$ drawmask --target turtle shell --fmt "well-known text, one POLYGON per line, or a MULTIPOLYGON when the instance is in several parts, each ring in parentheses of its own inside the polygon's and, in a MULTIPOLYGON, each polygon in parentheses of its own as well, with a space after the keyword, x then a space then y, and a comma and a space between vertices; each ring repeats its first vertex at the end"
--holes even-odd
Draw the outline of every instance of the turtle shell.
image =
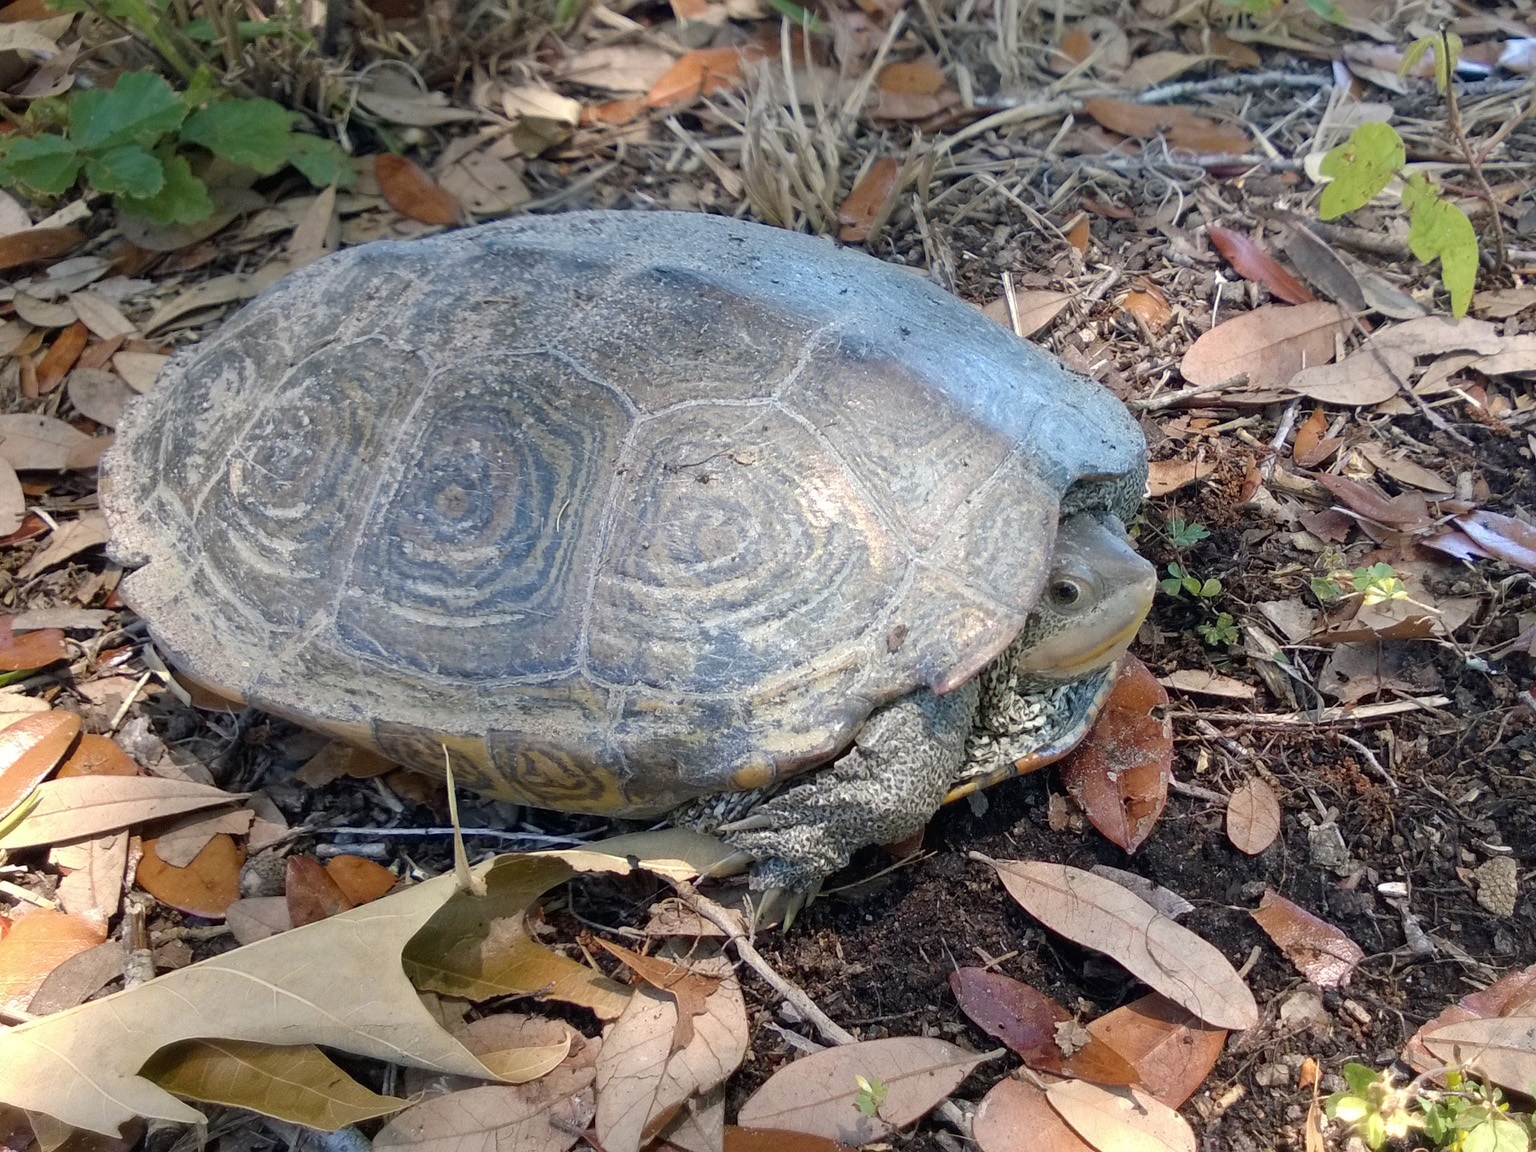
POLYGON ((924 685, 943 692, 971 678, 1015 637, 1041 590, 1062 502, 1140 490, 1146 455, 1141 432, 1118 400, 910 271, 796 233, 695 213, 590 212, 521 220, 346 250, 291 274, 166 368, 154 391, 130 407, 104 465, 103 498, 116 559, 133 568, 121 590, 177 666, 237 697, 431 771, 451 753, 458 782, 521 803, 596 813, 649 814, 699 794, 759 786, 835 755, 875 706, 924 685))

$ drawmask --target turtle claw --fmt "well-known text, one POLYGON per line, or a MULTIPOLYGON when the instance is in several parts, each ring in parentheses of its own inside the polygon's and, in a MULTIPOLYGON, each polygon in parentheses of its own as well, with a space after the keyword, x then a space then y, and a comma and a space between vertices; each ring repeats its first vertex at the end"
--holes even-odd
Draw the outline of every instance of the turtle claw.
POLYGON ((706 867, 701 874, 705 877, 712 879, 728 878, 738 875, 744 871, 756 861, 757 857, 751 853, 738 850, 706 867))
POLYGON ((819 882, 815 890, 807 892, 781 887, 771 887, 762 890, 753 910, 753 930, 777 923, 781 932, 788 932, 801 911, 814 900, 820 887, 819 882))

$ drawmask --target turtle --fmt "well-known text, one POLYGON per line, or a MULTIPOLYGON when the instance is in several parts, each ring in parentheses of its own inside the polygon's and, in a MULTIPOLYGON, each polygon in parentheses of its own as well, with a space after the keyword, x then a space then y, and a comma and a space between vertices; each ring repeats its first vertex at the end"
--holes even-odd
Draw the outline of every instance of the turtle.
POLYGON ((1139 425, 1116 396, 911 270, 812 236, 716 215, 601 209, 528 217, 339 251, 290 274, 167 364, 155 388, 129 406, 103 464, 101 496, 125 597, 173 665, 223 694, 433 773, 505 801, 565 811, 647 819, 721 798, 720 835, 753 860, 752 885, 805 896, 862 845, 895 842, 921 828, 944 799, 1049 761, 1081 737, 1150 604, 1156 576, 1126 535, 1144 492, 1148 453, 1139 425))

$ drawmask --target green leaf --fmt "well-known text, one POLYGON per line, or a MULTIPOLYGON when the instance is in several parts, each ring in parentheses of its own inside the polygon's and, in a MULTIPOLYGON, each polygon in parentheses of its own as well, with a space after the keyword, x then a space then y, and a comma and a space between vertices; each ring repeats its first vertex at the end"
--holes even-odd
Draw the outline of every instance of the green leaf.
POLYGON ((215 101, 188 117, 181 131, 182 139, 203 146, 217 155, 265 174, 271 174, 289 162, 291 129, 297 116, 273 101, 259 98, 215 101))
POLYGON ((1348 26, 1348 17, 1333 0, 1306 0, 1307 7, 1317 15, 1329 22, 1341 26, 1348 26))
POLYGON ((1466 314, 1475 284, 1478 261, 1477 235, 1470 221, 1460 208, 1439 196, 1438 192, 1423 175, 1415 174, 1404 187, 1404 202, 1410 209, 1409 245, 1415 256, 1426 263, 1438 258, 1441 265, 1441 280, 1450 294, 1452 315, 1458 318, 1466 314))
POLYGON ((126 144, 105 151, 87 161, 85 170, 87 178, 97 191, 122 194, 134 197, 150 197, 159 192, 165 183, 165 173, 160 161, 138 144, 126 144))
POLYGON ((323 188, 333 184, 349 188, 355 181, 355 172, 345 161, 345 155, 335 142, 315 136, 296 132, 290 135, 288 143, 288 159, 315 187, 323 188))
POLYGON ((202 181, 193 174, 185 157, 167 153, 160 158, 164 173, 164 184, 153 196, 143 198, 124 196, 118 198, 118 205, 131 214, 147 217, 155 223, 166 225, 175 223, 192 224, 207 219, 213 212, 214 206, 202 181))
MULTIPOLYGON (((238 37, 242 43, 248 43, 267 36, 280 35, 289 31, 288 25, 279 19, 269 21, 239 21, 236 26, 238 37)), ((199 43, 212 43, 218 36, 208 18, 197 18, 184 25, 181 30, 187 38, 199 43)))
POLYGON ((1328 220, 1364 206, 1387 185, 1406 160, 1402 139, 1390 125, 1372 122, 1358 126, 1346 142, 1329 151, 1320 163, 1320 174, 1334 178, 1323 190, 1319 208, 1320 219, 1328 220))
POLYGON ((1456 33, 1445 33, 1447 52, 1441 53, 1441 35, 1434 34, 1417 39, 1405 53, 1398 70, 1398 76, 1405 76, 1419 64, 1426 52, 1434 52, 1436 86, 1442 93, 1448 90, 1451 77, 1460 61, 1463 45, 1461 38, 1456 33))
POLYGON ((1462 1138, 1460 1146, 1463 1152, 1528 1152, 1529 1140, 1527 1133, 1514 1121, 1499 1113, 1488 1113, 1481 1122, 1468 1129, 1462 1138))
POLYGON ((1184 590, 1197 597, 1201 595, 1202 584, 1198 578, 1191 576, 1186 576, 1181 580, 1181 585, 1184 590))
POLYGON ((1380 1073, 1368 1066, 1354 1062, 1346 1063, 1342 1071, 1346 1082, 1352 1093, 1363 1098, 1368 1095, 1371 1089, 1381 1081, 1382 1077, 1380 1073))
POLYGON ((1203 598, 1213 598, 1221 593, 1223 586, 1220 580, 1216 578, 1209 578, 1200 585, 1199 595, 1203 598))
POLYGON ((0 184, 21 184, 40 193, 52 196, 60 195, 74 184, 84 159, 74 144, 60 136, 48 134, 38 136, 17 138, 7 144, 0 160, 0 184))
POLYGON ((1159 582, 1160 589, 1166 594, 1173 597, 1178 597, 1182 588, 1182 582, 1179 578, 1170 577, 1164 579, 1159 582))
POLYGON ((81 149, 100 150, 131 143, 153 146, 163 134, 175 131, 186 116, 187 108, 162 77, 153 72, 132 72, 123 74, 111 90, 94 89, 82 92, 70 102, 70 137, 81 149))
POLYGON ((1385 1142, 1387 1133, 1384 1120, 1380 1113, 1373 1111, 1365 1117, 1363 1123, 1359 1126, 1361 1134, 1367 1145, 1374 1152, 1382 1147, 1385 1142))

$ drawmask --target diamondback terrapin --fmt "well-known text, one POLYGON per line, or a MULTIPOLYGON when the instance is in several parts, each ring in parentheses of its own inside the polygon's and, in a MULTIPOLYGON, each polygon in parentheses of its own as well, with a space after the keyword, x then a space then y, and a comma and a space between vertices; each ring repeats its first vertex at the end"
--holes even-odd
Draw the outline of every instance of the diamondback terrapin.
POLYGON ((404 243, 374 243, 335 254, 290 275, 168 366, 154 391, 130 407, 104 465, 103 500, 128 599, 174 664, 235 697, 439 775, 447 747, 459 782, 496 797, 567 811, 648 816, 714 793, 778 791, 725 829, 729 841, 756 857, 755 884, 808 890, 862 845, 897 840, 920 828, 945 797, 1045 760, 1078 738, 1151 600, 1154 570, 1130 548, 1123 526, 1141 499, 1147 461, 1140 428, 1112 395, 909 271, 804 235, 718 217, 670 212, 585 212, 491 224, 404 243))

